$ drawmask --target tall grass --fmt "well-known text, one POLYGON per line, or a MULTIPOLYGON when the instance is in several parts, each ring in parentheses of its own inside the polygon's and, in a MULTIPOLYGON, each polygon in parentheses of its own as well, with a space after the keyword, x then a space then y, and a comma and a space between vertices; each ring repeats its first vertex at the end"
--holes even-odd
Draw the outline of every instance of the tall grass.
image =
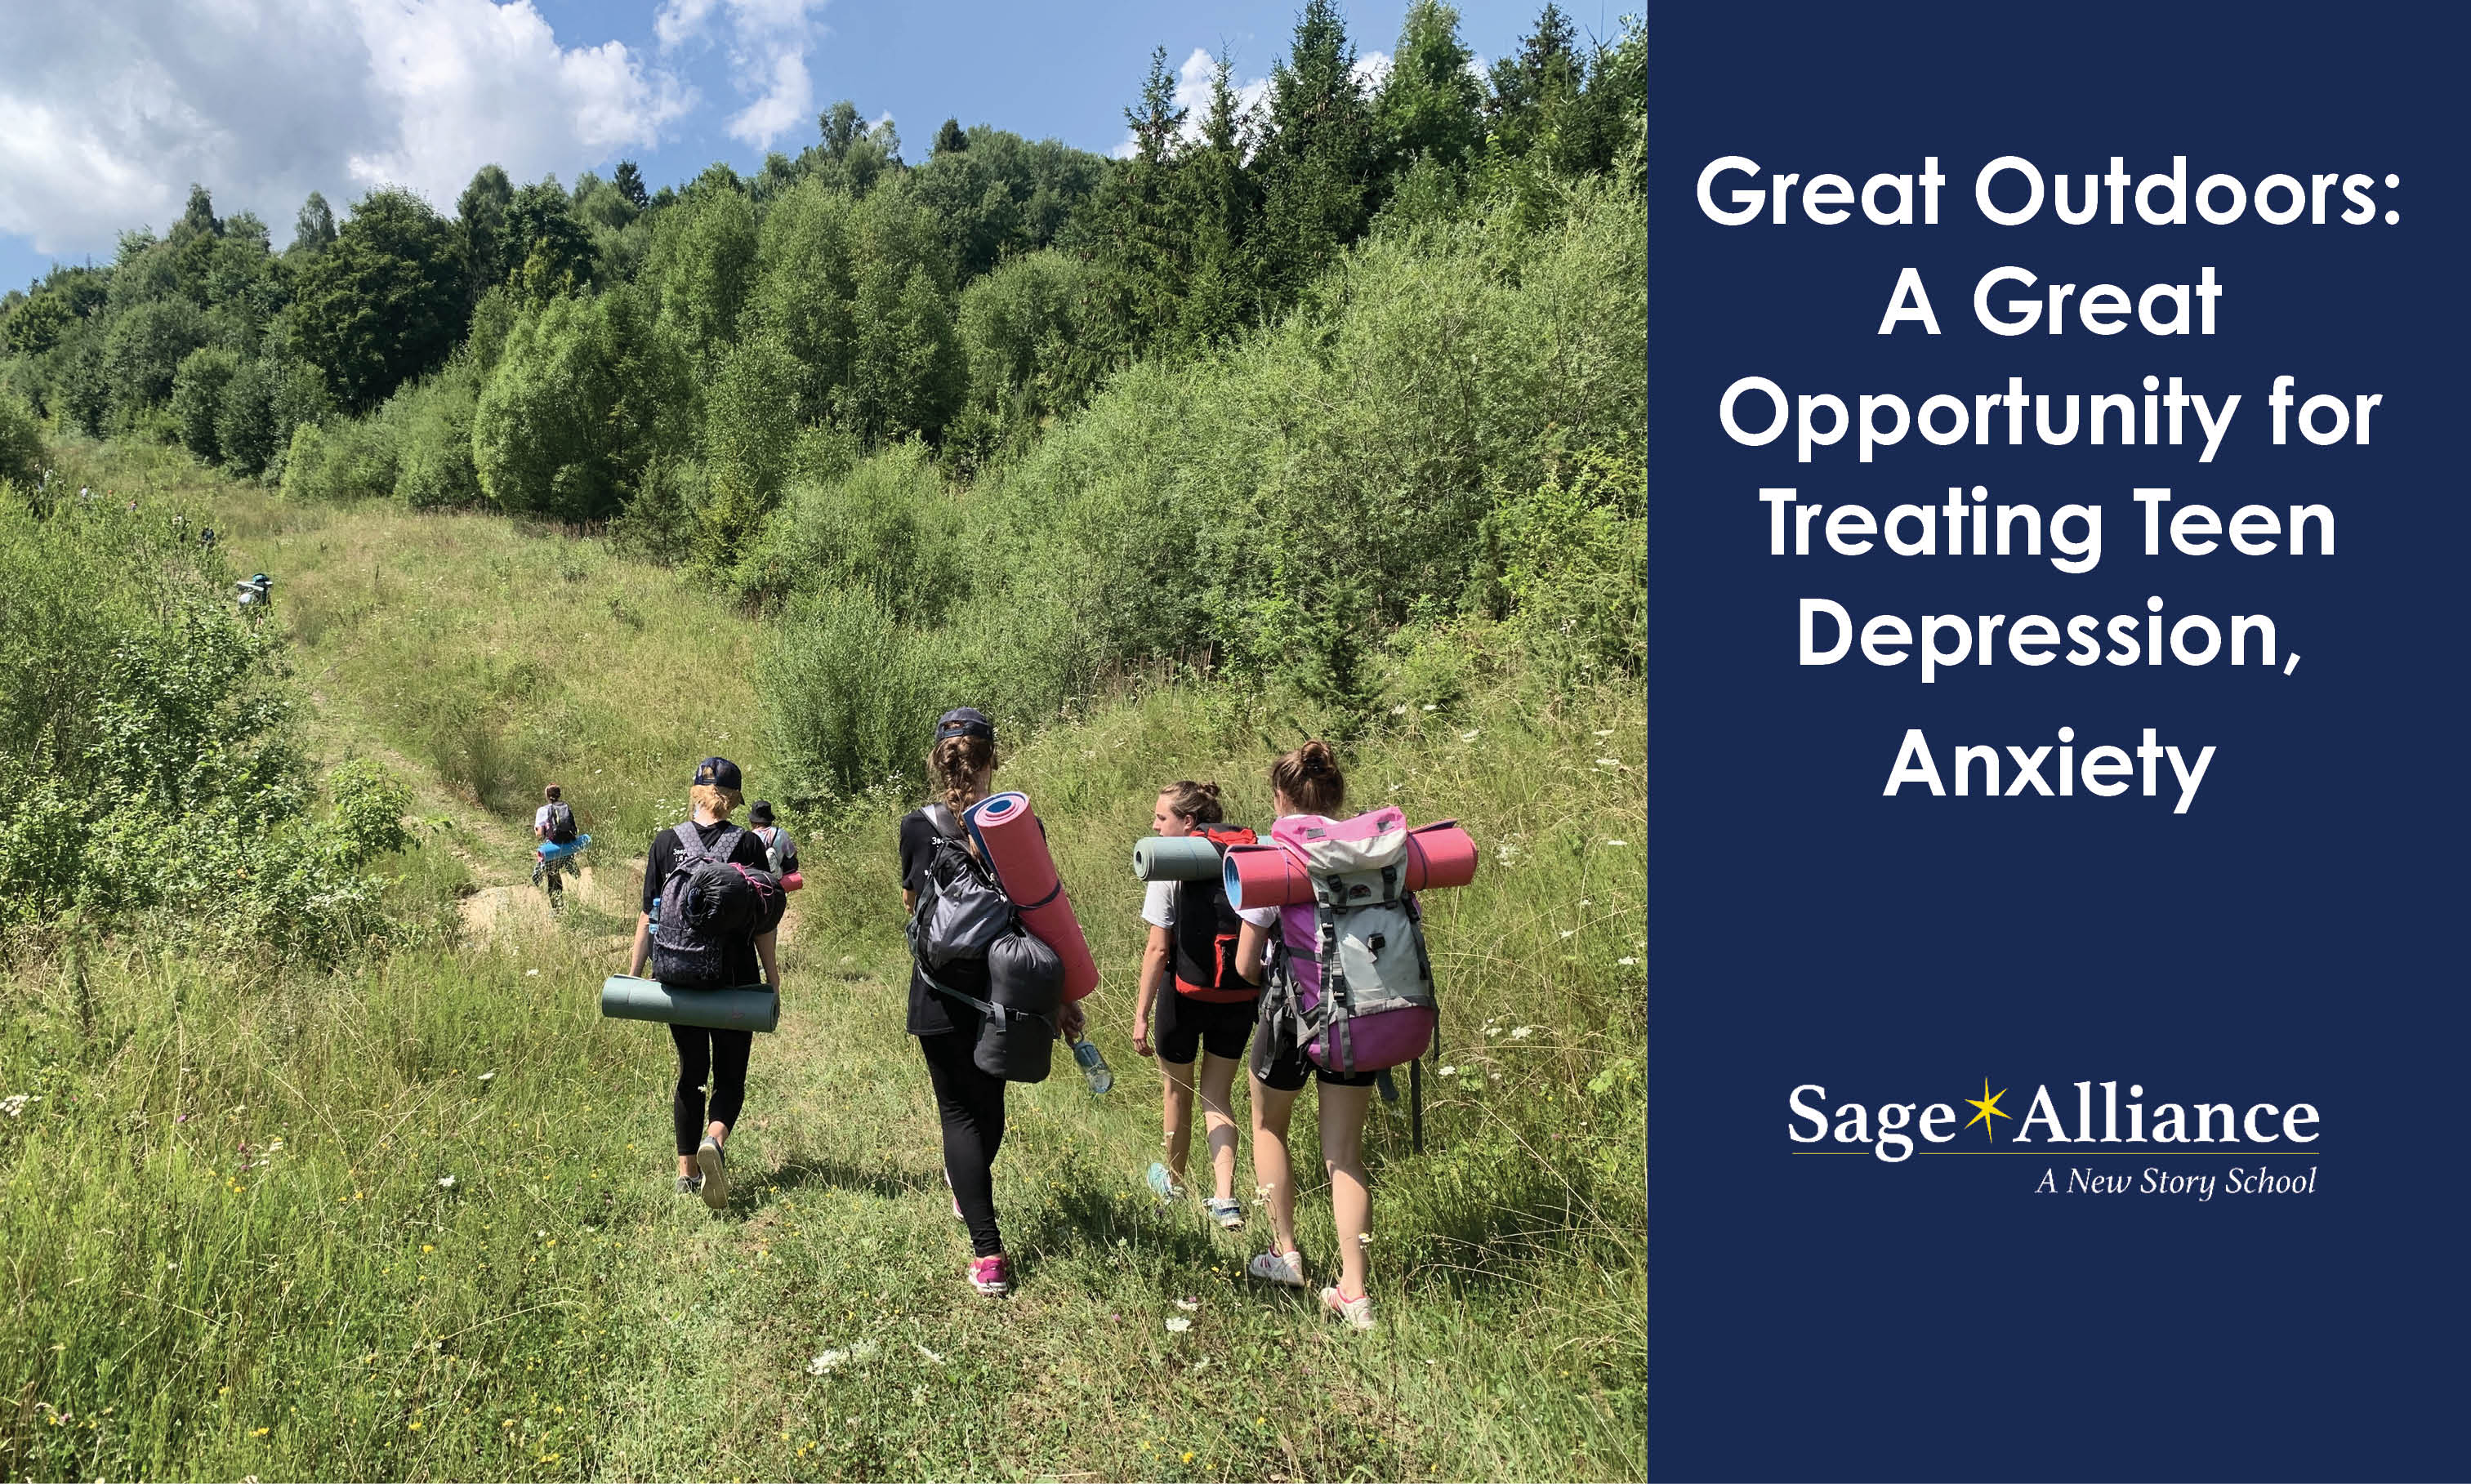
MULTIPOLYGON (((925 1072, 906 1033, 894 818, 912 799, 889 789, 799 819, 810 883, 791 907, 783 1031, 760 1040, 733 1158, 742 1191, 724 1219, 670 1193, 667 1036, 592 1013, 625 924, 580 914, 512 942, 412 950, 335 975, 193 962, 127 942, 0 982, 0 1094, 41 1097, 0 1119, 0 1235, 12 1264, 0 1334, 0 1470, 46 1475, 1453 1477, 1637 1477, 1645 1470, 1641 696, 1635 683, 1544 690, 1474 634, 1400 669, 1400 698, 1367 724, 1229 683, 1175 684, 1080 704, 1008 752, 1000 781, 1032 795, 1106 978, 1091 1008, 1118 1090, 1094 1101, 1071 1071, 1014 1095, 997 1197, 1024 1286, 1008 1305, 983 1305, 958 1280, 967 1243, 947 1212, 925 1072), (1426 901, 1445 1019, 1424 1080, 1425 1149, 1413 1152, 1405 1106, 1377 1104, 1372 1129, 1375 1335, 1353 1335, 1239 1276, 1262 1231, 1227 1236, 1141 1189, 1159 1138, 1156 1082, 1128 1043, 1140 893, 1128 859, 1162 782, 1219 778, 1237 820, 1267 821, 1266 762, 1306 733, 1342 723, 1353 803, 1462 819, 1486 851, 1476 883, 1426 901)), ((428 785, 491 797, 450 726, 476 723, 505 750, 509 838, 520 835, 532 777, 555 768, 593 826, 630 837, 673 817, 694 757, 729 751, 760 792, 779 763, 750 728, 762 628, 687 578, 615 557, 598 541, 383 506, 301 508, 121 454, 112 482, 214 520, 243 570, 270 570, 332 756, 393 753, 428 785)), ((1309 1117, 1296 1127, 1306 1264, 1319 1276, 1336 1262, 1309 1117)), ((454 836, 408 857, 397 890, 416 906, 460 885, 454 836)), ((921 704, 982 701, 972 676, 917 655, 921 704)))

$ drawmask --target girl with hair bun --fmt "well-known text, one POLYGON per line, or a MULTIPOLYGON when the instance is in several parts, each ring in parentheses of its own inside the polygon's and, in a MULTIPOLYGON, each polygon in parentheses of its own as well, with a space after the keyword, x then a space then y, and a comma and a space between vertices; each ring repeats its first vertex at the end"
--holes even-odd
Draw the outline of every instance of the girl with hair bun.
MULTIPOLYGON (((1297 1288, 1306 1285, 1294 1222, 1295 1179, 1286 1140, 1294 1105, 1308 1078, 1316 1083, 1321 1150, 1330 1186, 1340 1268, 1338 1282, 1319 1292, 1324 1310, 1357 1330, 1372 1329, 1365 1247, 1369 1239, 1369 1185, 1362 1155, 1362 1135, 1377 1072, 1339 1075, 1310 1063, 1287 996, 1275 989, 1261 995, 1250 1059, 1255 1176, 1266 1194, 1276 1240, 1272 1249, 1256 1256, 1247 1268, 1251 1277, 1297 1288)), ((1314 739, 1274 762, 1269 776, 1278 816, 1336 814, 1345 808, 1345 781, 1334 752, 1327 742, 1314 739)), ((1236 952, 1237 970, 1248 982, 1262 982, 1274 930, 1283 954, 1311 955, 1317 951, 1317 909, 1307 903, 1275 909, 1276 924, 1245 921, 1236 952)))
MULTIPOLYGON (((1214 1194, 1205 1199, 1205 1210, 1224 1230, 1240 1229, 1244 1208, 1234 1194, 1237 1128, 1232 1113, 1232 1089, 1256 1020, 1258 986, 1240 978, 1231 960, 1242 920, 1266 927, 1277 920, 1276 907, 1238 914, 1229 903, 1221 880, 1188 882, 1149 882, 1141 913, 1149 936, 1139 975, 1132 1040, 1137 1053, 1158 1058, 1163 1078, 1165 1160, 1149 1166, 1147 1185, 1163 1200, 1181 1200, 1190 1149, 1196 1057, 1200 1063, 1198 1081, 1214 1194)), ((1224 824, 1218 785, 1183 780, 1161 789, 1154 809, 1153 829, 1161 836, 1182 837, 1224 824)))

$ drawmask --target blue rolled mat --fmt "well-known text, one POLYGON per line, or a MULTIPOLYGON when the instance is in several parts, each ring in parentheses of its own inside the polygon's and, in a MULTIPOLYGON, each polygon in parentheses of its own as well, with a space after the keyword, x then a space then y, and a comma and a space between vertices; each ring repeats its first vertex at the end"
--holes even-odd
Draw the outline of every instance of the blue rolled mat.
POLYGON ((604 979, 600 1006, 604 1017, 733 1030, 771 1032, 777 1029, 780 1012, 779 996, 770 989, 760 985, 712 989, 673 988, 648 978, 613 975, 604 979))
POLYGON ((561 861, 575 855, 591 842, 592 837, 586 834, 568 843, 543 842, 536 847, 536 853, 546 861, 561 861))
POLYGON ((1133 850, 1134 875, 1140 881, 1201 881, 1218 879, 1222 868, 1219 848, 1206 836, 1193 835, 1181 836, 1147 836, 1137 842, 1133 850))

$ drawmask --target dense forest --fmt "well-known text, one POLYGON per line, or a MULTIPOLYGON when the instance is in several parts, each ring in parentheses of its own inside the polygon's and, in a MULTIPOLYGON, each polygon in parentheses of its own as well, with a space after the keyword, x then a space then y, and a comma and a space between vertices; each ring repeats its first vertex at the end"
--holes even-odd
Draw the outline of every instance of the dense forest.
POLYGON ((1223 59, 1198 118, 1181 106, 1163 48, 1131 106, 1124 159, 948 119, 915 165, 894 129, 836 103, 808 149, 650 192, 636 167, 519 185, 487 165, 445 213, 406 190, 373 190, 341 219, 313 193, 281 252, 255 216, 219 217, 203 184, 167 232, 127 231, 109 266, 61 268, 0 300, 0 472, 38 503, 41 436, 156 440, 305 502, 379 498, 605 528, 627 550, 693 567, 779 620, 785 684, 768 698, 810 805, 904 773, 922 668, 964 679, 1007 714, 1036 720, 1113 675, 1160 665, 1258 671, 1321 701, 1371 707, 1401 666, 1459 663, 1461 622, 1521 624, 1553 667, 1637 671, 1636 543, 1642 508, 1644 26, 1588 38, 1550 4, 1510 54, 1479 69, 1448 5, 1413 6, 1384 73, 1369 79, 1330 0, 1309 0, 1257 107, 1242 107, 1223 59))

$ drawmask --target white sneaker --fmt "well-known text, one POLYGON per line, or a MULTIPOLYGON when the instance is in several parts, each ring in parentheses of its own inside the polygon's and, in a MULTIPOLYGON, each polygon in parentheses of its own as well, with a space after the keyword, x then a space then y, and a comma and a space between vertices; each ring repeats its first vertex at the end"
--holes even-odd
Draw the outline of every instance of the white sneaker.
POLYGON ((700 1192, 706 1204, 716 1212, 726 1208, 730 1189, 722 1147, 707 1134, 700 1143, 695 1159, 702 1175, 700 1192))
POLYGON ((1248 1265, 1247 1272, 1251 1277, 1283 1285, 1300 1288, 1306 1286, 1300 1250, 1285 1253, 1264 1252, 1256 1256, 1248 1265))
POLYGON ((1346 1298, 1335 1285, 1321 1289, 1320 1299, 1325 1310, 1353 1329, 1361 1331, 1374 1330, 1369 1294, 1346 1298))

